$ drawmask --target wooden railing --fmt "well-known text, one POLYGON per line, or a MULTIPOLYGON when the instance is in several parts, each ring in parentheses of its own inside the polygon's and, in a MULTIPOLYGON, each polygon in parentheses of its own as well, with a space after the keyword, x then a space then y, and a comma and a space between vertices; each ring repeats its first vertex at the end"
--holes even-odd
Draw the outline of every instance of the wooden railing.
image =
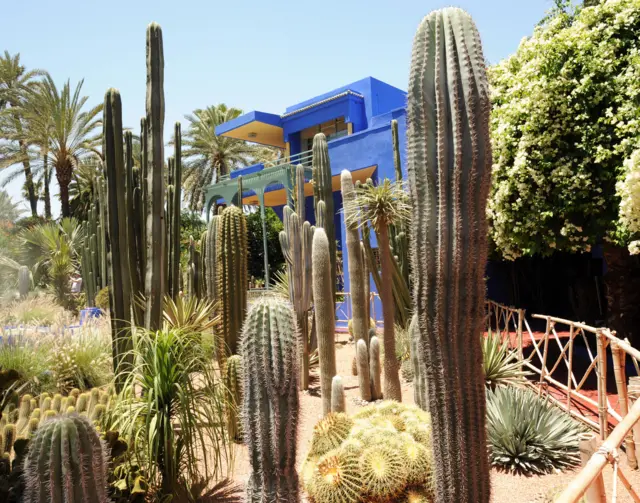
POLYGON ((640 352, 607 328, 597 328, 582 323, 546 315, 532 315, 534 319, 543 320, 545 327, 544 333, 532 331, 523 311, 488 301, 486 312, 487 330, 499 334, 503 340, 507 340, 525 369, 531 371, 529 383, 537 392, 598 432, 598 439, 593 435, 584 438, 580 445, 584 468, 556 501, 560 503, 577 503, 584 495, 588 503, 603 503, 607 501, 602 471, 608 463, 613 464, 612 502, 616 499, 618 480, 634 501, 640 503, 640 497, 620 466, 618 452, 624 449, 628 467, 638 469, 637 453, 640 449, 640 377, 632 378, 628 390, 626 372, 627 356, 631 359, 638 376, 640 376, 640 352), (618 410, 613 407, 607 391, 607 367, 609 360, 613 363, 618 410), (588 392, 596 392, 596 401, 588 392))

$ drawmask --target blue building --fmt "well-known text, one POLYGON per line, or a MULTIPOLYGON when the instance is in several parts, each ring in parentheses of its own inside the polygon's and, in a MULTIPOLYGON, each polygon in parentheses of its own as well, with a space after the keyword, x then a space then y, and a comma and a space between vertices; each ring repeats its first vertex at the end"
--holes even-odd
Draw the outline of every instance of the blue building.
MULTIPOLYGON (((312 140, 315 134, 323 132, 327 137, 333 180, 334 201, 336 210, 335 225, 339 252, 346 237, 341 211, 340 173, 347 168, 352 174, 354 181, 372 178, 374 182, 386 178, 395 179, 392 147, 391 120, 397 119, 403 169, 406 175, 406 152, 404 148, 406 135, 406 93, 371 76, 324 94, 289 107, 281 114, 253 111, 217 127, 215 134, 284 149, 284 156, 277 161, 251 166, 232 172, 229 178, 207 188, 207 213, 214 201, 237 202, 237 180, 241 175, 243 191, 242 204, 259 205, 264 215, 264 206, 272 207, 281 218, 284 205, 288 202, 292 185, 291 169, 298 164, 308 165, 307 180, 310 176, 312 140)), ((343 284, 341 290, 349 293, 348 258, 346 253, 342 257, 343 284)), ((313 215, 312 187, 309 183, 305 187, 307 215, 313 215)), ((338 306, 338 319, 346 319, 348 306, 338 306)), ((379 320, 383 314, 377 301, 372 311, 379 320)))

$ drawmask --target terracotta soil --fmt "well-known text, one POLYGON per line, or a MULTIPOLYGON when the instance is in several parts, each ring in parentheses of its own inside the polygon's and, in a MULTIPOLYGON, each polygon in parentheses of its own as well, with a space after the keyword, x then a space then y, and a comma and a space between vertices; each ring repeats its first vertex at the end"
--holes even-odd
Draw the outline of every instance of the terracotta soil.
MULTIPOLYGON (((545 502, 545 495, 557 488, 565 487, 575 476, 577 472, 573 471, 543 476, 522 477, 498 472, 494 470, 491 475, 492 481, 492 503, 520 503, 545 502)), ((298 463, 300 467, 308 448, 314 426, 321 417, 322 408, 317 374, 312 374, 310 390, 300 395, 301 416, 298 434, 298 463)), ((359 397, 357 377, 353 376, 351 370, 355 351, 353 343, 348 342, 348 334, 336 334, 336 359, 338 372, 343 378, 348 413, 352 413, 361 407, 355 402, 359 397)), ((250 471, 246 447, 237 445, 235 456, 233 479, 237 482, 246 484, 250 471)), ((640 487, 640 471, 630 471, 622 454, 620 466, 635 487, 640 487)), ((412 384, 403 382, 402 390, 404 403, 414 403, 412 384)), ((618 483, 617 492, 617 503, 633 502, 622 485, 618 483)), ((611 497, 612 470, 608 467, 605 472, 605 484, 607 488, 607 494, 611 497)))

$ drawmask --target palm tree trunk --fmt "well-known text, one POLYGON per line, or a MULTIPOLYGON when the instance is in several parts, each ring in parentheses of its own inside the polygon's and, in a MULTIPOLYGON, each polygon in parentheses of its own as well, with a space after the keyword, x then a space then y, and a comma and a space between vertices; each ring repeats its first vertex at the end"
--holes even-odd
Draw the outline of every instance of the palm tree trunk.
POLYGON ((48 164, 48 154, 45 152, 43 156, 44 174, 44 202, 45 218, 51 219, 51 211, 50 188, 50 176, 48 164))
POLYGON ((65 159, 56 163, 56 177, 58 181, 61 205, 61 214, 62 218, 71 216, 69 200, 69 187, 72 176, 72 169, 71 160, 65 159))
MULTIPOLYGON (((32 216, 37 218, 37 198, 35 193, 35 189, 33 181, 33 176, 28 158, 27 147, 23 140, 19 140, 19 145, 21 154, 23 157, 23 167, 26 181, 25 184, 27 189, 32 216)), ((18 135, 22 135, 22 126, 17 116, 14 116, 14 124, 18 135)))
POLYGON ((381 266, 381 275, 382 285, 387 285, 379 292, 382 304, 384 325, 383 334, 384 356, 384 398, 394 400, 401 402, 402 398, 401 386, 399 376, 399 367, 395 349, 395 308, 392 287, 392 268, 388 226, 382 223, 377 230, 378 245, 379 249, 381 266))

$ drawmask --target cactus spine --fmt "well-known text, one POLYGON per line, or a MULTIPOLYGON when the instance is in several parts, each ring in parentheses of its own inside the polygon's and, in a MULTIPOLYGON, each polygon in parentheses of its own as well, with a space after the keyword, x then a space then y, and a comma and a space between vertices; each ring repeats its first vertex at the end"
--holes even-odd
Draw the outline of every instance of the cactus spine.
POLYGON ((337 413, 338 412, 346 413, 346 406, 344 388, 342 377, 338 375, 334 376, 332 381, 331 396, 331 412, 337 413))
POLYGON ((28 294, 30 289, 31 282, 31 278, 29 270, 27 266, 20 266, 18 270, 18 282, 19 294, 21 298, 25 298, 28 294))
MULTIPOLYGON (((344 211, 344 222, 346 234, 346 245, 348 256, 348 267, 353 318, 352 325, 354 338, 357 350, 358 340, 364 340, 366 349, 368 343, 368 329, 369 321, 367 315, 367 306, 368 300, 366 296, 367 290, 365 283, 364 264, 358 227, 358 214, 351 214, 354 209, 356 198, 352 177, 350 171, 344 170, 341 174, 341 183, 344 211)), ((367 368, 366 375, 359 374, 359 382, 362 400, 370 400, 370 392, 363 395, 363 391, 369 384, 369 372, 367 368)))
POLYGON ((481 342, 477 335, 482 331, 485 289, 484 276, 487 257, 487 226, 485 210, 489 190, 492 160, 489 133, 489 88, 479 34, 471 17, 461 9, 448 8, 433 12, 423 19, 414 38, 408 100, 408 142, 410 190, 412 202, 412 268, 414 275, 414 305, 418 318, 418 329, 413 333, 418 339, 418 356, 426 371, 428 390, 426 398, 433 422, 433 446, 436 480, 436 502, 486 503, 491 498, 485 424, 485 394, 483 376, 481 342))
POLYGON ((380 357, 380 347, 378 338, 374 336, 370 338, 369 363, 371 387, 371 395, 372 400, 377 400, 382 398, 381 376, 380 357))
POLYGON ((299 409, 298 396, 298 378, 299 374, 294 313, 288 304, 274 298, 264 297, 255 302, 248 313, 241 340, 241 357, 245 367, 244 378, 243 416, 252 472, 247 487, 247 502, 252 503, 275 501, 283 503, 295 503, 299 502, 298 479, 296 468, 296 441, 299 409))
POLYGON ((40 503, 56 501, 68 503, 80 503, 89 502, 104 503, 108 502, 107 485, 107 473, 108 463, 106 451, 96 431, 87 419, 76 415, 53 418, 41 424, 37 430, 24 463, 24 472, 26 483, 23 503, 40 503))
POLYGON ((238 352, 238 341, 242 328, 247 306, 247 228, 246 219, 241 209, 235 206, 229 206, 222 212, 217 241, 218 248, 216 255, 218 262, 217 266, 218 288, 217 299, 219 300, 223 340, 225 347, 220 349, 224 351, 223 359, 238 352))
POLYGON ((301 354, 301 374, 300 385, 302 390, 308 389, 309 381, 309 333, 308 312, 311 307, 311 246, 315 229, 305 220, 304 167, 299 164, 296 168, 296 207, 295 211, 286 205, 283 216, 284 228, 279 235, 281 247, 288 266, 289 290, 289 298, 295 310, 299 331, 301 354))
POLYGON ((332 379, 336 374, 335 339, 335 307, 331 284, 330 246, 324 229, 320 228, 314 232, 312 251, 312 271, 313 295, 315 307, 317 336, 318 340, 318 351, 320 370, 321 391, 323 407, 323 415, 325 416, 331 412, 331 391, 332 379))
POLYGON ((332 186, 332 177, 326 137, 323 133, 319 133, 314 136, 312 150, 312 162, 314 189, 314 195, 316 210, 316 223, 318 227, 323 227, 325 231, 329 243, 331 271, 331 289, 333 298, 335 298, 336 286, 336 265, 337 256, 335 230, 334 220, 335 216, 332 186), (324 214, 318 207, 320 201, 324 203, 324 214))

